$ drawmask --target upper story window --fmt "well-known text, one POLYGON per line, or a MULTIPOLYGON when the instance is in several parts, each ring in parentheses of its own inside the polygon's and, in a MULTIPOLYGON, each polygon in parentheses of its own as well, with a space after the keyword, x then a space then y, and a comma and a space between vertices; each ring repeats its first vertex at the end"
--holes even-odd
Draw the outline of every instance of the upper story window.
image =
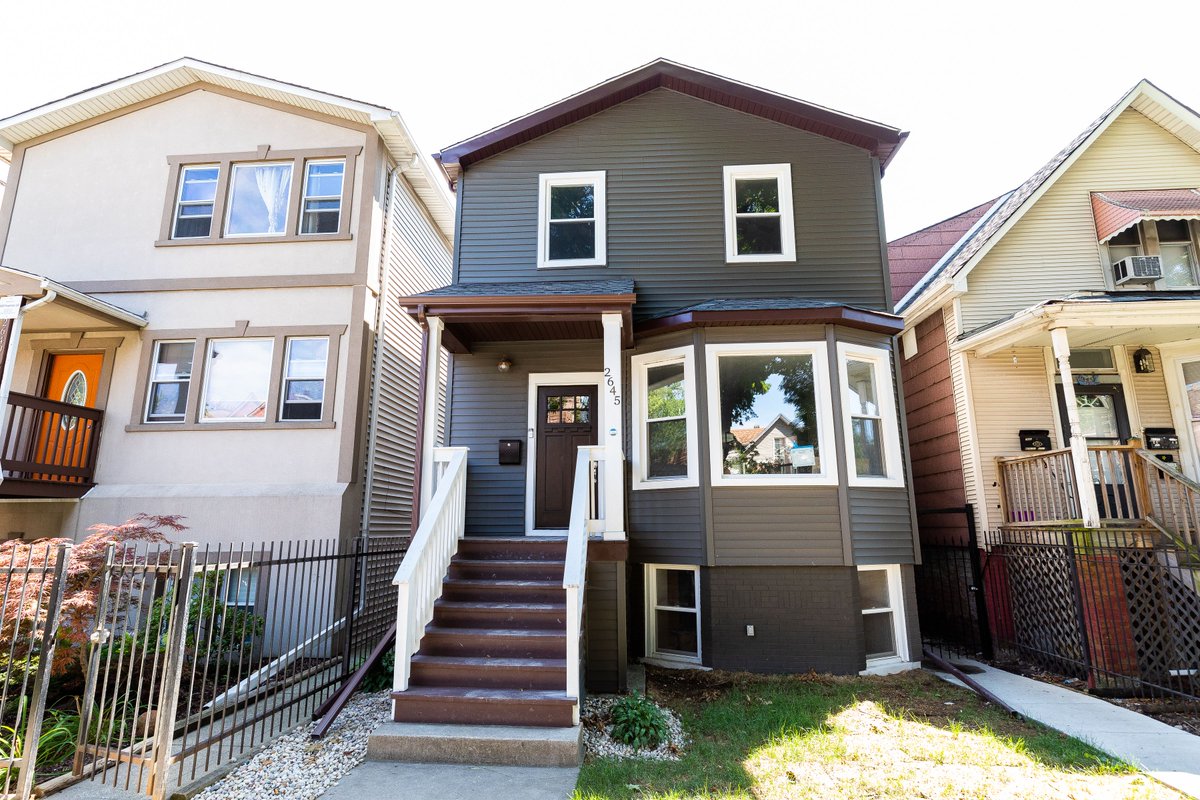
POLYGON ((189 393, 195 345, 195 340, 159 341, 155 344, 148 389, 145 416, 146 422, 182 422, 185 418, 187 401, 189 393))
POLYGON ((693 347, 682 347, 631 357, 631 377, 633 393, 633 417, 634 489, 698 486, 696 406, 693 347))
POLYGON ((539 176, 538 267, 603 266, 606 262, 606 224, 605 171, 543 174, 539 176))
POLYGON ((306 241, 350 238, 348 214, 342 212, 350 206, 355 161, 361 148, 327 150, 273 151, 265 147, 259 152, 173 157, 169 191, 173 202, 161 229, 157 246, 282 241, 306 241))
POLYGON ((851 485, 903 486, 903 464, 891 368, 890 354, 887 350, 855 346, 839 343, 838 348, 840 377, 843 389, 843 420, 851 485))
POLYGON ((795 261, 795 240, 791 172, 791 164, 725 166, 724 171, 724 190, 726 261, 730 263, 788 261, 795 261))
POLYGON ((1140 232, 1140 224, 1135 224, 1109 239, 1107 246, 1111 264, 1128 257, 1140 255, 1144 253, 1140 232))
POLYGON ((1185 220, 1160 220, 1155 223, 1163 271, 1163 283, 1166 288, 1193 288, 1197 286, 1196 263, 1195 253, 1190 223, 1185 220))

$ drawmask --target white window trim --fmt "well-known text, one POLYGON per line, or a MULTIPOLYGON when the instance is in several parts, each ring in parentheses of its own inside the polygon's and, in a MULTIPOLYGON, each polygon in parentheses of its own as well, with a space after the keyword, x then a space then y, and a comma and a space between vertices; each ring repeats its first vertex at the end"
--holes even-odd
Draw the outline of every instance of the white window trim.
POLYGON ((232 239, 255 237, 287 237, 289 229, 289 222, 291 209, 290 204, 296 178, 294 161, 290 160, 276 161, 268 160, 259 162, 233 162, 230 167, 223 225, 221 233, 221 238, 232 239), (234 194, 236 187, 237 172, 239 168, 255 168, 268 166, 286 166, 289 171, 289 197, 288 204, 284 206, 285 216, 280 230, 274 233, 262 232, 231 233, 229 227, 234 206, 234 194))
POLYGON ((832 419, 832 402, 826 341, 716 344, 706 346, 706 376, 708 404, 711 482, 713 486, 763 486, 838 485, 837 453, 834 444, 834 431, 832 419), (817 423, 817 445, 822 466, 820 473, 783 475, 724 475, 720 404, 719 359, 721 355, 810 355, 813 360, 815 399, 818 408, 817 423))
MULTIPOLYGON (((319 158, 304 160, 300 202, 296 224, 296 236, 313 236, 317 237, 335 235, 341 230, 342 216, 342 198, 345 190, 347 158, 319 158), (337 216, 338 224, 334 232, 318 233, 306 233, 302 230, 307 212, 306 206, 309 200, 325 201, 332 200, 338 201, 337 216), (337 196, 321 195, 308 195, 308 186, 311 166, 324 164, 338 164, 342 165, 341 190, 337 196)), ((320 213, 331 213, 328 209, 320 213)))
MULTIPOLYGON (((702 663, 703 649, 701 617, 700 568, 695 565, 647 564, 644 567, 644 580, 643 584, 645 597, 644 607, 646 638, 646 659, 667 664, 682 664, 693 665, 702 663), (696 622, 697 652, 696 656, 686 656, 674 653, 659 653, 656 649, 656 616, 655 612, 658 608, 656 600, 656 577, 655 573, 660 570, 690 571, 694 574, 696 606, 695 610, 696 622)), ((693 609, 678 609, 691 614, 693 609)), ((675 607, 664 607, 669 610, 675 607)))
MULTIPOLYGON (((182 196, 186 186, 186 177, 188 172, 192 170, 217 169, 216 187, 220 188, 220 163, 212 164, 187 164, 181 166, 179 174, 178 187, 174 212, 171 221, 170 238, 180 240, 198 240, 210 238, 212 231, 212 227, 216 222, 214 215, 216 210, 217 198, 215 191, 213 201, 184 201, 182 196), (202 236, 175 236, 182 208, 199 205, 211 205, 212 209, 208 216, 210 223, 209 234, 202 236)), ((200 217, 191 217, 188 219, 195 219, 200 217)))
MULTIPOLYGON (((204 413, 207 402, 207 393, 209 388, 212 371, 210 365, 213 346, 218 343, 229 341, 243 342, 264 341, 271 344, 272 365, 274 362, 275 353, 274 349, 275 341, 273 337, 250 336, 248 337, 216 337, 208 339, 203 356, 203 381, 196 411, 198 421, 201 425, 226 423, 256 425, 261 425, 267 423, 267 416, 264 412, 264 417, 234 417, 206 418, 204 413)), ((269 396, 270 390, 270 382, 273 378, 273 369, 269 367, 267 372, 268 380, 267 390, 269 396)), ((193 375, 195 372, 195 365, 193 361, 193 375)), ((264 404, 269 402, 264 399, 264 404)))
POLYGON ((858 572, 873 571, 886 571, 890 605, 888 609, 860 610, 860 615, 890 611, 893 621, 893 635, 896 648, 896 655, 866 659, 866 668, 859 674, 887 674, 917 668, 921 664, 912 662, 910 658, 905 609, 905 602, 899 564, 890 565, 858 565, 858 572))
POLYGON ((905 485, 902 450, 900 440, 898 413, 895 400, 895 390, 892 373, 891 354, 888 350, 865 347, 838 342, 839 382, 842 388, 842 411, 845 445, 845 457, 848 468, 848 482, 850 486, 901 487, 905 485), (873 364, 876 378, 876 391, 882 427, 884 464, 887 472, 886 476, 858 476, 852 431, 851 395, 847 372, 847 362, 852 359, 873 364))
POLYGON ((190 392, 191 382, 195 380, 196 362, 196 339, 164 339, 154 341, 154 351, 151 356, 150 373, 147 379, 145 405, 143 409, 142 423, 155 425, 176 424, 187 421, 189 409, 188 397, 185 397, 185 406, 182 420, 178 419, 151 419, 149 409, 154 396, 155 385, 164 383, 187 384, 190 392), (193 348, 191 373, 186 381, 178 379, 162 380, 156 380, 154 376, 162 346, 169 344, 190 344, 193 348))
POLYGON ((589 171, 585 172, 547 173, 539 175, 537 267, 550 269, 563 267, 596 266, 606 266, 606 171, 589 171), (549 213, 549 189, 558 186, 578 186, 591 184, 594 188, 594 207, 595 255, 589 259, 549 259, 548 247, 549 213))
POLYGON ((795 222, 792 199, 791 163, 724 166, 725 247, 727 263, 791 262, 796 260, 795 222), (744 255, 737 253, 735 202, 736 198, 735 179, 772 179, 778 182, 781 229, 781 253, 744 255))
POLYGON ((699 485, 697 408, 694 360, 694 348, 690 345, 631 357, 632 405, 632 450, 633 464, 631 489, 636 490, 670 488, 695 487, 699 485), (650 367, 682 362, 684 367, 684 398, 686 409, 685 418, 686 422, 687 476, 664 478, 648 478, 646 474, 648 467, 648 425, 646 400, 647 372, 650 367))
POLYGON ((285 339, 283 358, 280 377, 279 398, 277 416, 279 422, 297 422, 314 421, 310 419, 291 420, 284 417, 288 386, 289 381, 321 382, 322 386, 322 399, 319 403, 315 403, 319 409, 318 420, 324 418, 327 376, 330 341, 328 336, 319 335, 309 336, 290 336, 285 339), (288 375, 291 364, 290 358, 293 343, 297 341, 316 341, 323 339, 326 343, 326 356, 322 372, 320 377, 306 378, 293 378, 288 375))

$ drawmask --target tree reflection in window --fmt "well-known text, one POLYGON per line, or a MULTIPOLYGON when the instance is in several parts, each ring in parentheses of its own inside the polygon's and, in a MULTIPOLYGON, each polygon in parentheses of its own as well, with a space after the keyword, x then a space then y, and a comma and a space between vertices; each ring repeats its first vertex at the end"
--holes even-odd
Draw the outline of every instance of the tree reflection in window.
POLYGON ((748 355, 744 356, 721 356, 718 361, 723 467, 723 474, 811 474, 820 472, 813 359, 811 355, 748 355), (774 442, 777 437, 785 438, 785 445, 777 450, 774 442))

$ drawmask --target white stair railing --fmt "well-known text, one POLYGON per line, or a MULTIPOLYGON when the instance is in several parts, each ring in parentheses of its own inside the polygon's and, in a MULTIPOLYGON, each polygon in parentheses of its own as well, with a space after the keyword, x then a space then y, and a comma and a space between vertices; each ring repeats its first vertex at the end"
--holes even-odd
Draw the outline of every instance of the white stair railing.
POLYGON ((398 588, 397 627, 394 678, 394 691, 407 690, 411 671, 411 659, 418 649, 426 627, 432 621, 435 602, 441 594, 443 581, 465 530, 466 469, 468 448, 462 447, 434 448, 436 487, 427 508, 423 510, 421 521, 393 581, 398 588))
POLYGON ((603 530, 603 511, 599 506, 602 495, 598 490, 599 471, 598 464, 606 457, 606 448, 599 446, 579 447, 576 461, 563 581, 566 607, 566 694, 575 701, 573 720, 578 725, 581 695, 581 642, 586 583, 587 549, 589 534, 603 530))

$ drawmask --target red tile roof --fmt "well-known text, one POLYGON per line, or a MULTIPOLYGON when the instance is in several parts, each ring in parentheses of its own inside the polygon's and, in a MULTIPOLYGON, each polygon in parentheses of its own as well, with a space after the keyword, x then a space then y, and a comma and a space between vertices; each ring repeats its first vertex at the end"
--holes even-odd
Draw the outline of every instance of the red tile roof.
POLYGON ((893 302, 899 302, 909 291, 975 224, 994 204, 996 200, 991 200, 962 213, 890 242, 888 246, 888 255, 892 286, 893 302))
POLYGON ((1163 190, 1144 190, 1092 193, 1091 198, 1098 241, 1103 242, 1142 219, 1200 219, 1200 189, 1168 189, 1163 190))
POLYGON ((752 427, 743 429, 731 428, 729 432, 738 442, 744 446, 751 444, 761 435, 764 429, 761 427, 752 427))

